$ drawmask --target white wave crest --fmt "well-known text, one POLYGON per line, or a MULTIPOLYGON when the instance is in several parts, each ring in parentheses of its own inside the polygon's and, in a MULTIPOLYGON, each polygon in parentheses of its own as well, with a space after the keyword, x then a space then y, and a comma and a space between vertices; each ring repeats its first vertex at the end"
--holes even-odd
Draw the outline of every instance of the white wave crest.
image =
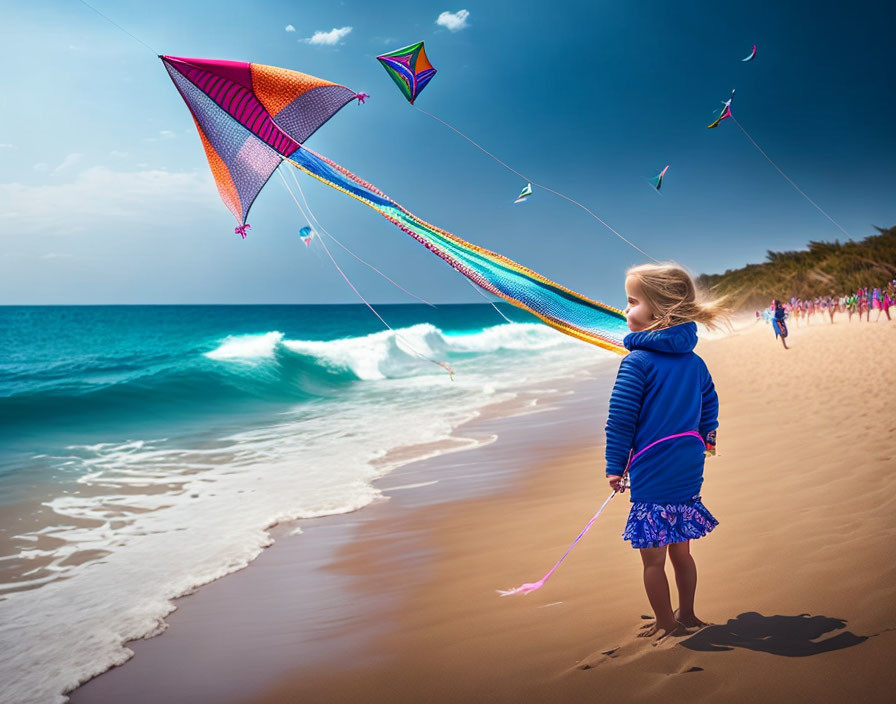
POLYGON ((276 346, 282 341, 283 333, 276 331, 272 331, 262 334, 253 334, 234 336, 229 336, 213 351, 206 353, 206 357, 217 360, 237 360, 248 361, 273 357, 276 346))
POLYGON ((533 323, 513 323, 495 326, 473 334, 450 335, 445 338, 452 351, 487 353, 508 350, 518 351, 523 350, 529 351, 538 350, 569 344, 571 340, 545 325, 533 323))
POLYGON ((220 361, 250 362, 273 358, 278 347, 313 360, 317 364, 329 370, 349 373, 358 379, 366 381, 443 373, 429 360, 448 361, 457 357, 484 356, 502 352, 533 351, 577 343, 571 341, 544 325, 529 323, 504 324, 473 332, 447 334, 432 324, 424 323, 394 330, 387 330, 363 336, 324 341, 283 339, 283 334, 276 331, 253 335, 229 336, 216 349, 205 356, 220 361))

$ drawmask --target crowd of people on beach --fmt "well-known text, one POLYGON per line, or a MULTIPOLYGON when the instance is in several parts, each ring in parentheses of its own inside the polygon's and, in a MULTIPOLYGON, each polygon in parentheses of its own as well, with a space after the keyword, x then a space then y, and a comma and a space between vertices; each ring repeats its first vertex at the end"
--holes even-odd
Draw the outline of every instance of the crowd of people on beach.
POLYGON ((879 320, 882 314, 886 315, 887 320, 892 320, 890 309, 896 305, 896 278, 883 286, 875 287, 863 287, 848 295, 835 295, 832 291, 829 295, 803 299, 792 296, 788 302, 774 298, 766 311, 756 311, 757 320, 764 319, 772 325, 776 338, 780 338, 785 349, 787 349, 786 339, 788 332, 785 320, 793 319, 798 327, 802 322, 807 325, 811 324, 816 312, 823 323, 827 317, 832 325, 836 313, 847 313, 849 323, 856 314, 860 322, 864 315, 866 322, 871 322, 871 311, 876 311, 875 321, 879 320))

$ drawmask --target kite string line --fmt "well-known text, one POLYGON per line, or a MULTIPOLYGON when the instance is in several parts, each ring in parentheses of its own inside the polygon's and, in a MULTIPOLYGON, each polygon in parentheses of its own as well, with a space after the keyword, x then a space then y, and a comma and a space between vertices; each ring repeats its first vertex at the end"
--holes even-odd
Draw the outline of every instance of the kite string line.
MULTIPOLYGON (((454 373, 449 364, 437 361, 427 357, 418 351, 402 336, 388 324, 352 283, 333 257, 328 248, 324 240, 320 239, 321 244, 334 266, 349 286, 375 316, 379 319, 381 323, 395 335, 396 339, 404 343, 412 353, 421 359, 430 362, 439 366, 446 370, 453 380, 454 373)), ((280 169, 276 169, 282 180, 284 185, 306 221, 310 225, 310 220, 303 210, 301 205, 290 188, 280 169)))
POLYGON ((477 293, 483 297, 494 309, 507 323, 513 324, 513 321, 511 320, 498 309, 497 305, 485 295, 485 293, 468 278, 464 277, 465 279, 477 293))
MULTIPOLYGON (((326 234, 332 238, 335 242, 341 246, 350 254, 360 261, 366 264, 379 273, 399 288, 415 298, 422 301, 435 308, 434 305, 415 295, 406 290, 377 269, 355 255, 343 245, 324 228, 319 222, 308 204, 307 199, 296 175, 293 169, 289 171, 299 191, 306 208, 314 220, 326 234)), ((478 294, 484 298, 507 323, 513 324, 513 322, 497 307, 495 303, 488 298, 481 289, 474 284, 468 278, 464 277, 465 279, 478 294)))
POLYGON ((289 169, 291 175, 295 184, 298 189, 304 203, 305 208, 319 230, 320 230, 330 238, 345 251, 357 260, 377 273, 396 287, 405 293, 431 307, 436 308, 434 304, 412 293, 393 280, 377 268, 357 255, 334 236, 324 227, 316 217, 309 205, 303 190, 293 170, 289 169))
POLYGON ((780 174, 811 204, 822 214, 828 219, 844 234, 851 239, 851 235, 836 221, 829 215, 802 190, 766 153, 756 142, 746 130, 736 119, 732 113, 729 116, 753 145, 780 174))
POLYGON ((84 0, 78 0, 84 5, 116 27, 121 31, 144 46, 151 51, 157 56, 159 56, 159 52, 135 35, 103 13, 88 3, 84 0))
MULTIPOLYGON (((419 357, 428 361, 444 366, 443 364, 430 359, 421 354, 390 326, 365 298, 351 282, 335 260, 327 247, 325 242, 321 239, 321 243, 326 253, 337 270, 356 294, 383 324, 387 328, 396 335, 396 338, 401 340, 419 357)), ((288 184, 279 167, 277 170, 287 190, 308 224, 311 225, 311 221, 292 191, 288 184)))
POLYGON ((530 183, 554 194, 581 208, 628 245, 657 264, 658 260, 653 257, 623 236, 606 222, 583 204, 562 193, 537 182, 529 178, 494 155, 479 144, 449 123, 415 105, 415 109, 441 123, 471 143, 481 151, 506 168, 530 183))

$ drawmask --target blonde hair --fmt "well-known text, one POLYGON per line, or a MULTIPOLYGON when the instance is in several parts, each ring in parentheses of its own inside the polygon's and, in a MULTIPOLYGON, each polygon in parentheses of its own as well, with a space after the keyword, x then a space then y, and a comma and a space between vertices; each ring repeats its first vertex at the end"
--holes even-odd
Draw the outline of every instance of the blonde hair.
POLYGON ((673 262, 645 264, 630 268, 625 275, 635 280, 641 297, 653 314, 655 319, 647 329, 660 329, 692 321, 702 324, 710 329, 719 329, 724 325, 729 327, 728 310, 723 306, 724 298, 708 299, 698 293, 695 283, 689 273, 681 266, 673 262))

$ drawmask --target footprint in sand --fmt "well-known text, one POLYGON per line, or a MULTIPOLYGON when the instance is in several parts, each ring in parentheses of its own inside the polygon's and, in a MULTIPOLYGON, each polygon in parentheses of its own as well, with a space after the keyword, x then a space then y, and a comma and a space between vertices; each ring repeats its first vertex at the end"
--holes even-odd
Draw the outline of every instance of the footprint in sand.
MULTIPOLYGON (((690 637, 711 624, 689 628, 682 627, 663 637, 659 637, 655 634, 648 635, 650 629, 655 628, 655 621, 650 616, 641 616, 646 621, 650 619, 648 623, 641 625, 629 640, 617 646, 603 650, 598 653, 583 659, 574 669, 581 670, 589 670, 612 662, 615 666, 633 661, 660 651, 671 650, 684 639, 690 637)), ((676 674, 701 671, 702 668, 692 668, 688 670, 682 670, 676 674)))
MULTIPOLYGON (((705 622, 695 616, 688 619, 683 619, 679 614, 677 609, 672 613, 680 625, 680 627, 666 635, 679 637, 686 635, 693 635, 706 627, 716 625, 709 622, 705 622)), ((641 614, 641 619, 646 622, 640 626, 640 632, 637 637, 648 637, 652 638, 657 634, 656 621, 653 616, 641 614)), ((656 641, 661 640, 668 636, 660 636, 656 641)))

